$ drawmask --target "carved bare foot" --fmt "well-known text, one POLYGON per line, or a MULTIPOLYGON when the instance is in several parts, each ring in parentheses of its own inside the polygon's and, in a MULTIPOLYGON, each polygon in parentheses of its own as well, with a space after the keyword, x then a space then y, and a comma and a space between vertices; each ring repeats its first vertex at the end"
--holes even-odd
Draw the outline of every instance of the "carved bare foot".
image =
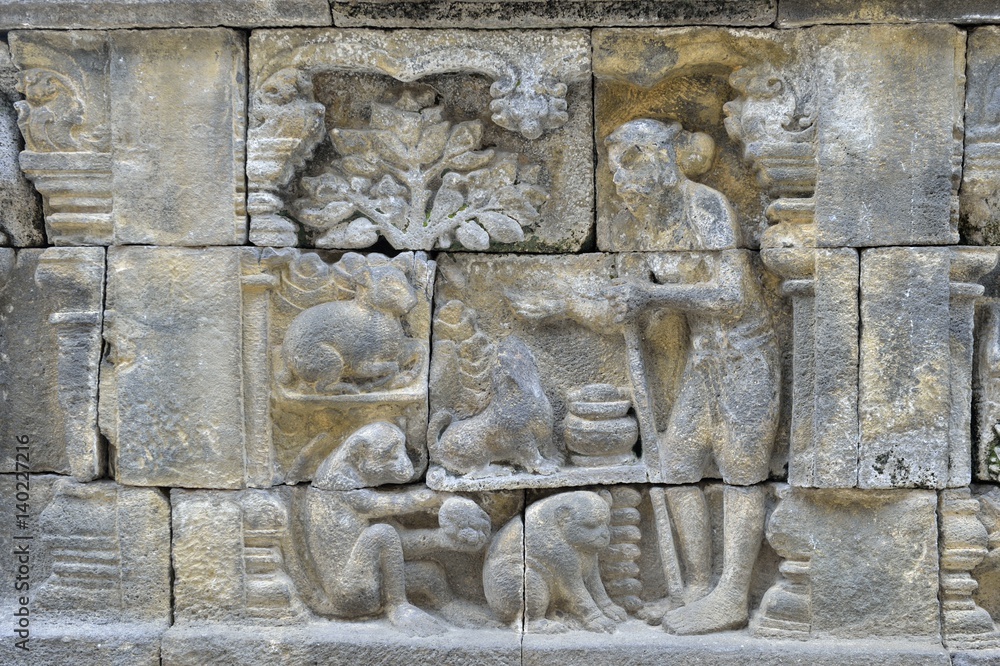
POLYGON ((628 621, 629 617, 628 612, 623 608, 616 604, 612 604, 602 608, 602 610, 606 616, 613 620, 620 622, 628 621))
POLYGON ((528 633, 550 634, 565 633, 569 631, 567 626, 559 622, 543 618, 543 619, 527 621, 525 629, 528 633))
POLYGON ((706 582, 704 583, 693 583, 687 586, 684 590, 683 596, 685 605, 691 604, 708 595, 710 591, 710 584, 706 582))
POLYGON ((583 621, 584 628, 590 631, 608 633, 615 633, 617 626, 617 622, 611 618, 603 614, 586 617, 583 621))
POLYGON ((660 625, 665 614, 670 611, 678 607, 678 603, 672 599, 667 598, 658 601, 648 602, 640 609, 636 613, 639 618, 648 624, 654 626, 660 625))
POLYGON ((700 634, 740 628, 748 623, 748 603, 745 596, 717 587, 712 593, 692 603, 667 613, 663 618, 662 624, 666 631, 676 634, 700 634))
POLYGON ((424 611, 408 603, 404 603, 388 610, 387 617, 392 625, 402 632, 417 637, 439 635, 444 634, 449 629, 442 623, 424 611))

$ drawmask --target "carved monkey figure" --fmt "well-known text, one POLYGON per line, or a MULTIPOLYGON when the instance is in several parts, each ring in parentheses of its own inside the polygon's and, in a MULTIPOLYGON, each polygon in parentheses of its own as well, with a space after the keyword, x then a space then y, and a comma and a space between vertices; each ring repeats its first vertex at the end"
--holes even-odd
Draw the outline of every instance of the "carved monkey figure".
POLYGON ((484 590, 490 607, 501 621, 508 623, 516 621, 524 604, 526 630, 541 633, 555 633, 569 630, 565 624, 546 618, 553 611, 560 610, 590 631, 613 632, 617 622, 627 620, 627 612, 610 600, 600 577, 598 554, 610 544, 610 507, 600 495, 589 491, 572 491, 558 494, 533 503, 525 513, 524 522, 517 516, 496 534, 487 553, 483 571, 484 590))
POLYGON ((421 487, 394 489, 327 490, 323 487, 341 487, 358 482, 376 485, 397 482, 413 473, 398 428, 387 423, 376 423, 361 429, 347 440, 355 450, 353 456, 332 454, 305 494, 301 517, 305 533, 307 562, 322 591, 318 612, 340 617, 357 618, 383 615, 401 631, 420 637, 445 632, 445 625, 410 602, 408 594, 414 587, 421 597, 444 603, 449 592, 443 568, 432 559, 443 551, 480 552, 488 543, 491 527, 489 516, 473 501, 421 487), (412 514, 437 515, 438 528, 406 530, 395 520, 412 514), (358 457, 369 457, 359 466, 358 457))

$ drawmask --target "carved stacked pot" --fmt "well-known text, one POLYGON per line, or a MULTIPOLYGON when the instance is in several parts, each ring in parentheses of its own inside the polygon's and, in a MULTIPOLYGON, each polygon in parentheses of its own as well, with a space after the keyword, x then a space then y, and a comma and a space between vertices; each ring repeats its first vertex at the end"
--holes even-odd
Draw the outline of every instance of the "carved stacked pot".
POLYGON ((479 4, 332 3, 257 3, 242 17, 215 3, 165 19, 155 6, 70 20, 71 1, 1 8, 0 136, 0 368, 3 384, 0 488, 15 520, 1 529, 2 663, 103 664, 307 663, 966 664, 1000 661, 1000 490, 1000 328, 995 220, 999 31, 938 23, 821 25, 795 0, 780 21, 811 27, 775 29, 776 2, 691 3, 691 16, 655 3, 522 3, 504 20, 479 4), (620 28, 643 17, 671 27, 620 28))

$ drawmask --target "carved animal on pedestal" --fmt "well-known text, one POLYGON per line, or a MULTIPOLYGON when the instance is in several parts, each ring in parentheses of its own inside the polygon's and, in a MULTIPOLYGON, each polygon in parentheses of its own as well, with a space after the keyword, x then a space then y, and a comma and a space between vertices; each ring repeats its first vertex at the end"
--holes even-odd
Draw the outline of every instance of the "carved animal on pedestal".
POLYGON ((574 491, 559 494, 536 502, 527 509, 524 518, 516 517, 496 534, 487 553, 483 571, 484 590, 490 607, 502 622, 509 623, 517 620, 523 608, 525 614, 526 630, 541 633, 563 632, 569 629, 564 623, 548 619, 549 611, 561 611, 590 631, 614 632, 616 623, 627 619, 627 613, 609 598, 600 577, 598 554, 610 544, 610 507, 598 494, 588 491, 574 491))
POLYGON ((288 327, 281 349, 285 370, 282 382, 289 386, 296 378, 314 386, 317 392, 326 394, 349 393, 402 387, 412 382, 421 368, 421 344, 407 335, 401 320, 418 302, 417 294, 403 271, 392 265, 369 267, 360 270, 356 278, 356 295, 353 299, 326 303, 311 307, 299 313, 288 327))
POLYGON ((499 345, 491 376, 491 399, 487 407, 476 416, 452 423, 452 415, 446 411, 439 412, 432 418, 428 428, 428 447, 431 458, 452 473, 474 477, 497 473, 494 463, 509 463, 533 473, 552 474, 558 467, 558 463, 543 456, 541 452, 549 450, 553 435, 553 411, 542 387, 534 359, 526 345, 517 336, 509 336, 499 345))

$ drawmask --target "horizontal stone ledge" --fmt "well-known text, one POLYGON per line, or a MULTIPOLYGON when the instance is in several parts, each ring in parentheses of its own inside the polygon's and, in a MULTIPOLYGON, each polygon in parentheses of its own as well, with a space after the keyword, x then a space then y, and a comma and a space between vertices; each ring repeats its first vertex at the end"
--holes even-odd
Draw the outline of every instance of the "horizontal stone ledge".
POLYGON ((0 30, 45 28, 56 29, 155 28, 224 26, 239 27, 325 26, 333 23, 327 0, 100 0, 93 2, 78 0, 0 0, 0 30))
POLYGON ((576 631, 557 635, 520 634, 512 631, 482 631, 456 630, 437 637, 411 638, 363 622, 339 627, 319 623, 305 628, 247 627, 219 625, 191 627, 175 626, 164 635, 162 646, 163 666, 184 666, 224 660, 228 663, 259 659, 296 659, 303 663, 322 663, 333 658, 337 663, 366 663, 364 658, 377 656, 378 664, 409 666, 415 663, 486 664, 529 664, 654 665, 742 665, 752 663, 776 665, 811 664, 818 666, 870 665, 875 663, 885 666, 945 666, 950 664, 948 652, 939 645, 888 641, 770 641, 751 638, 745 632, 728 632, 706 636, 675 636, 637 621, 611 635, 576 631))
POLYGON ((332 4, 334 23, 338 26, 510 28, 617 26, 716 25, 747 26, 765 26, 774 23, 777 10, 777 0, 620 0, 558 0, 547 2, 536 0, 509 0, 498 2, 487 0, 380 0, 365 2, 341 2, 335 0, 332 4))
POLYGON ((818 24, 891 23, 933 22, 967 24, 993 23, 1000 22, 1000 3, 992 0, 781 0, 777 16, 777 26, 787 28, 818 24))

